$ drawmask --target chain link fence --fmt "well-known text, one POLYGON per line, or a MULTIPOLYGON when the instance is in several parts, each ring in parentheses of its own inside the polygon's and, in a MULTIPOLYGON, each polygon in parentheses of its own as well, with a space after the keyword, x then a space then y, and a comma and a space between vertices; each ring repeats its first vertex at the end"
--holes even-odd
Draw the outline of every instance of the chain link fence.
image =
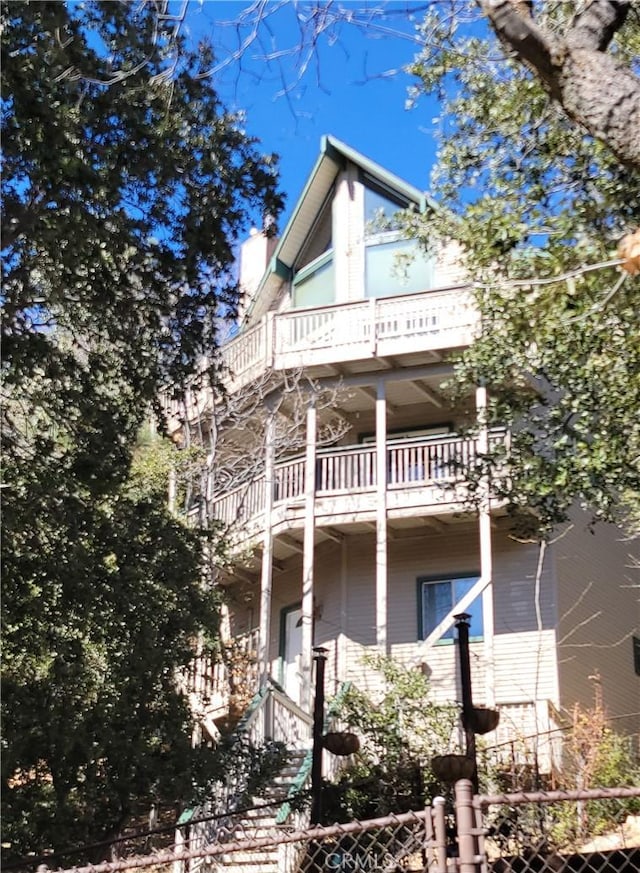
POLYGON ((475 797, 472 802, 476 814, 473 831, 477 838, 477 849, 482 869, 498 873, 541 873, 545 871, 565 871, 569 873, 638 873, 640 869, 640 788, 604 788, 585 791, 522 792, 513 794, 475 797))
POLYGON ((172 849, 83 867, 67 868, 69 873, 112 873, 149 867, 156 873, 317 873, 489 873, 640 873, 640 788, 602 788, 585 791, 516 792, 508 794, 474 795, 471 782, 460 780, 450 798, 437 798, 424 810, 324 827, 303 828, 303 812, 278 825, 272 808, 265 806, 213 818, 206 828, 194 822, 193 831, 183 826, 172 849))

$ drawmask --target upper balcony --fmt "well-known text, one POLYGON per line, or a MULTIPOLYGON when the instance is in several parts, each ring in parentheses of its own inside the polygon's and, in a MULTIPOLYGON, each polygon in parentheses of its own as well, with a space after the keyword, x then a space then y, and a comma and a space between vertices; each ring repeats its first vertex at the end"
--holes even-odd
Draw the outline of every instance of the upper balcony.
POLYGON ((356 302, 268 314, 254 327, 240 334, 224 346, 221 357, 230 389, 238 390, 268 370, 280 371, 301 368, 313 375, 322 375, 323 368, 333 365, 352 364, 399 356, 413 363, 426 363, 438 359, 443 353, 470 345, 480 321, 469 289, 454 288, 445 290, 370 299, 356 302))
MULTIPOLYGON (((427 437, 390 441, 386 448, 385 500, 388 517, 391 523, 427 515, 456 515, 469 508, 469 473, 479 458, 477 440, 451 434, 445 436, 427 437)), ((376 445, 372 443, 318 450, 315 466, 314 497, 314 517, 317 525, 337 527, 374 523, 376 518, 378 486, 376 445)), ((213 498, 210 503, 211 516, 227 529, 232 543, 245 545, 259 537, 264 531, 266 483, 263 475, 213 498)), ((298 456, 276 463, 273 482, 271 526, 276 534, 303 528, 305 517, 305 456, 298 456)), ((507 438, 505 430, 497 429, 489 432, 489 449, 504 444, 507 438)))

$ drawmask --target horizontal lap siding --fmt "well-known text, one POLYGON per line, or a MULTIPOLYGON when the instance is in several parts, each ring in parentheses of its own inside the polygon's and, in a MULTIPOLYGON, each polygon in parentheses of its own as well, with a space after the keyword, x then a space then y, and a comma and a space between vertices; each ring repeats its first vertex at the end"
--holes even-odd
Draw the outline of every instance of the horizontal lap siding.
POLYGON ((462 266, 463 260, 461 256, 461 247, 456 243, 449 243, 447 246, 441 247, 437 254, 435 267, 434 284, 434 288, 444 288, 457 285, 462 284, 468 281, 468 277, 462 266))
MULTIPOLYGON (((508 702, 547 699, 557 702, 557 675, 555 657, 555 606, 550 562, 546 562, 541 575, 539 596, 542 631, 538 633, 535 596, 538 549, 512 542, 503 534, 494 531, 495 668, 496 699, 508 702)), ((477 572, 479 568, 477 526, 459 524, 443 535, 425 532, 422 536, 389 542, 389 604, 388 635, 392 655, 408 665, 415 662, 418 651, 418 611, 417 578, 421 576, 442 576, 477 572)), ((347 604, 348 678, 360 685, 375 688, 379 686, 379 677, 370 674, 361 662, 365 651, 375 651, 375 587, 374 538, 367 536, 348 540, 348 599, 347 604)), ((456 647, 446 642, 432 647, 425 658, 435 700, 444 702, 459 698, 456 647)), ((471 643, 471 661, 475 700, 480 704, 485 700, 483 643, 471 643)))
MULTIPOLYGON (((554 630, 556 611, 551 556, 546 559, 539 585, 539 609, 536 608, 537 547, 515 543, 499 530, 494 530, 495 689, 497 702, 514 703, 546 698, 558 704, 554 630), (537 630, 539 610, 542 631, 537 630)), ((339 680, 348 679, 365 688, 377 688, 380 679, 362 664, 363 653, 376 651, 375 580, 375 535, 369 534, 345 538, 345 612, 342 607, 342 544, 330 541, 315 548, 315 643, 330 649, 327 671, 328 690, 335 688, 339 680)), ((441 533, 425 528, 424 533, 389 540, 388 636, 391 653, 405 664, 415 664, 419 653, 417 579, 479 572, 480 565, 477 524, 460 522, 441 533)), ((284 572, 274 571, 270 643, 270 656, 277 676, 281 610, 301 600, 302 566, 300 557, 284 572)), ((459 699, 456 647, 447 641, 431 648, 424 657, 435 700, 444 702, 459 699)), ((485 658, 483 642, 471 642, 471 660, 474 695, 478 704, 485 701, 485 658)), ((259 583, 253 590, 252 606, 231 608, 233 622, 238 628, 258 619, 259 583)))
POLYGON ((640 635, 640 594, 637 565, 639 554, 638 540, 624 540, 622 532, 610 526, 598 525, 592 534, 586 527, 588 519, 576 517, 573 527, 553 546, 553 559, 558 580, 559 602, 559 648, 562 705, 569 708, 577 701, 589 706, 593 703, 594 683, 590 677, 600 674, 605 705, 611 716, 629 715, 629 718, 616 720, 616 724, 626 730, 637 732, 640 720, 640 678, 634 671, 632 644, 632 634, 640 635))

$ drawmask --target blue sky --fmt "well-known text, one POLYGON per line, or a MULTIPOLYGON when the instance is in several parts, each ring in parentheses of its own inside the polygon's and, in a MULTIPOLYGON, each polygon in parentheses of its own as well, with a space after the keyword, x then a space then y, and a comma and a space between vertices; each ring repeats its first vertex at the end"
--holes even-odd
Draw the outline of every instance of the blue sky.
MULTIPOLYGON (((430 170, 434 160, 433 121, 439 110, 435 101, 422 98, 415 109, 406 110, 407 88, 414 80, 401 70, 417 52, 414 29, 419 13, 412 22, 406 7, 416 8, 421 4, 400 2, 391 5, 394 11, 388 20, 378 14, 365 35, 351 25, 323 38, 304 75, 298 75, 303 59, 293 50, 300 38, 294 3, 271 2, 257 38, 243 51, 241 64, 233 58, 240 39, 249 37, 250 27, 236 28, 250 4, 242 0, 193 0, 185 26, 191 39, 210 35, 218 53, 220 68, 213 78, 222 97, 231 108, 246 110, 246 130, 261 139, 265 149, 280 154, 281 186, 288 196, 284 219, 292 207, 317 156, 322 134, 332 134, 422 190, 428 189, 430 170), (267 64, 264 56, 279 52, 279 58, 267 64), (398 30, 405 32, 403 37, 393 35, 398 30), (290 90, 283 96, 283 82, 290 90)), ((362 7, 362 2, 351 4, 354 9, 362 7)))

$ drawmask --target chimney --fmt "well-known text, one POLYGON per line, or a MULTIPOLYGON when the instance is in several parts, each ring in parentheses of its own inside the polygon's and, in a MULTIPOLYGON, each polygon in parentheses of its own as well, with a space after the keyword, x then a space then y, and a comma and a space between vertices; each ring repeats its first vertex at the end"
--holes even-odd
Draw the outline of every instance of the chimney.
POLYGON ((243 295, 239 310, 239 318, 242 323, 263 277, 278 241, 277 237, 273 236, 267 237, 264 232, 252 228, 248 239, 241 245, 240 250, 239 280, 243 295))

